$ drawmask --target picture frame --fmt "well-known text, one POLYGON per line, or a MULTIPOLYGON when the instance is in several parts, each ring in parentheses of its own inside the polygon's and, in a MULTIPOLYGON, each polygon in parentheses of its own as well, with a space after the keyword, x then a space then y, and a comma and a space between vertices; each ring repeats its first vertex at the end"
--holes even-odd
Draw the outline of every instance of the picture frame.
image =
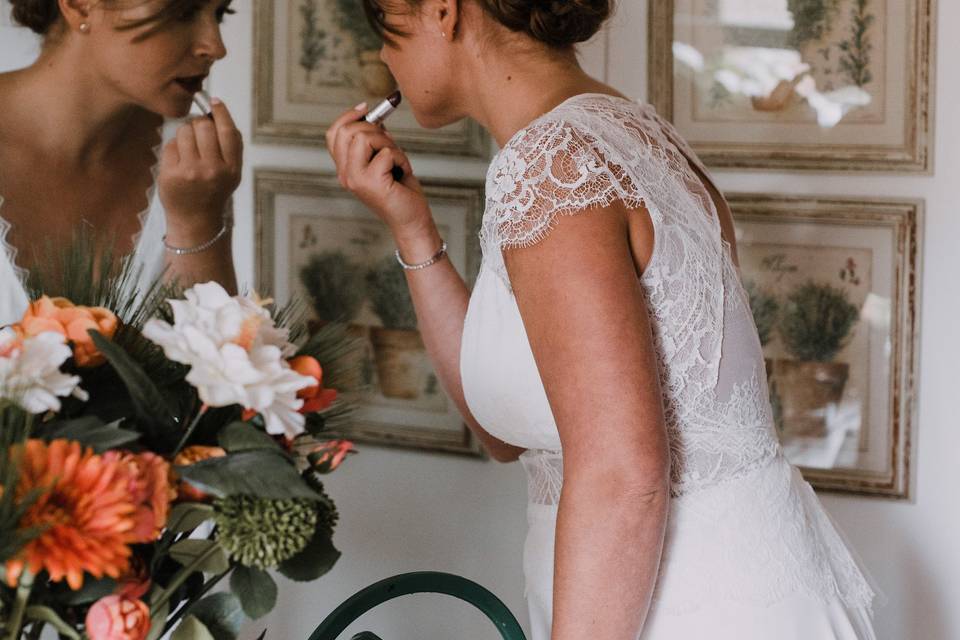
POLYGON ((936 0, 650 0, 648 77, 649 99, 663 117, 671 120, 708 166, 719 168, 856 172, 933 172, 934 47, 933 40, 936 0))
MULTIPOLYGON (((255 0, 254 41, 254 106, 253 138, 255 142, 325 146, 325 131, 342 112, 361 102, 367 102, 371 108, 397 87, 389 70, 379 57, 379 39, 367 23, 360 2, 352 0, 255 0)), ((489 156, 489 138, 478 123, 468 118, 438 129, 424 129, 417 123, 408 105, 402 103, 389 122, 390 133, 406 151, 484 158, 489 156)))
MULTIPOLYGON (((275 298, 280 305, 295 297, 306 301, 315 322, 344 322, 362 347, 355 363, 358 391, 345 395, 355 408, 347 426, 338 429, 338 434, 355 441, 387 446, 483 457, 480 443, 463 421, 454 402, 445 393, 424 349, 403 271, 394 256, 394 244, 388 228, 356 198, 341 187, 334 174, 287 170, 259 169, 255 171, 255 197, 256 279, 260 293, 275 298)), ((478 234, 484 206, 484 189, 481 181, 423 179, 423 187, 448 248, 448 258, 471 286, 479 270, 480 254, 478 234)))
POLYGON ((728 198, 735 220, 740 268, 763 348, 775 421, 786 456, 801 469, 805 478, 818 489, 909 500, 911 487, 913 433, 916 428, 923 202, 915 200, 732 194, 728 198))

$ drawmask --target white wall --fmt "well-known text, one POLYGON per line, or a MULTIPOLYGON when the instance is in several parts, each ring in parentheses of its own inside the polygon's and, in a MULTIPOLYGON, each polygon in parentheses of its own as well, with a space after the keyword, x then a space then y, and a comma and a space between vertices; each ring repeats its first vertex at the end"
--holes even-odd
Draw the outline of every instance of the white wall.
MULTIPOLYGON (((952 399, 958 394, 956 369, 960 348, 960 334, 953 325, 960 314, 960 258, 955 248, 960 230, 955 182, 960 170, 960 75, 947 51, 954 27, 960 25, 960 2, 945 0, 939 6, 936 140, 934 176, 841 176, 817 174, 719 172, 718 183, 727 190, 813 194, 919 197, 927 199, 923 269, 919 422, 915 441, 917 473, 912 503, 823 494, 823 499, 890 600, 876 615, 879 640, 951 640, 960 638, 960 511, 957 507, 956 474, 960 435, 952 399)), ((470 577, 491 588, 526 622, 519 555, 525 526, 523 478, 519 467, 446 456, 393 451, 366 446, 328 484, 343 514, 336 541, 345 555, 333 572, 312 586, 281 583, 281 605, 270 617, 251 626, 251 632, 269 625, 271 638, 305 638, 323 616, 356 590, 380 578, 404 571, 429 569, 449 571, 470 577)), ((405 637, 482 639, 498 637, 477 615, 445 598, 429 597, 380 608, 349 632, 370 628, 388 639, 405 637)), ((589 68, 632 96, 646 96, 645 13, 642 0, 621 0, 619 14, 611 25, 609 39, 601 38, 583 53, 589 68)), ((252 117, 252 20, 249 3, 241 2, 224 29, 230 56, 214 70, 211 90, 227 102, 249 142, 252 117)), ((241 279, 253 284, 252 175, 254 167, 332 168, 322 150, 248 143, 244 181, 237 196, 236 256, 241 279)), ((483 177, 482 163, 418 157, 413 160, 419 175, 483 177)), ((30 61, 30 38, 0 25, 0 69, 14 68, 30 61)))

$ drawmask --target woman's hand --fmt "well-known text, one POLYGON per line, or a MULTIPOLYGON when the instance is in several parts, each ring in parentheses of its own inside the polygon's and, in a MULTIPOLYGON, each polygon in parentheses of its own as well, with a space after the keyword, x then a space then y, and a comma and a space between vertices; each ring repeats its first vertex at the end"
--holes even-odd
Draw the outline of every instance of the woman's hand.
POLYGON ((419 181, 415 177, 409 160, 390 135, 382 127, 360 120, 366 112, 366 104, 343 113, 326 132, 327 147, 336 165, 338 178, 342 186, 352 192, 387 224, 395 236, 411 235, 430 226, 432 219, 428 204, 419 181), (403 179, 397 183, 391 171, 395 165, 403 170, 403 179))
POLYGON ((221 228, 226 203, 241 181, 243 146, 242 137, 225 105, 214 98, 212 106, 212 117, 193 118, 179 128, 175 139, 169 142, 163 150, 158 179, 159 196, 166 211, 168 232, 172 237, 195 238, 202 241, 214 235, 221 228))

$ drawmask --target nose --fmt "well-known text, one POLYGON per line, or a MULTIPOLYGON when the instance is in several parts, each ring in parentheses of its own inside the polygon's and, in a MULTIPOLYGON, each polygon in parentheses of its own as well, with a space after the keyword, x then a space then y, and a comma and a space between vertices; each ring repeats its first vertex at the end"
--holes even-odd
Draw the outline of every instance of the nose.
POLYGON ((201 22, 195 43, 194 52, 197 57, 209 58, 215 61, 223 59, 227 53, 225 45, 223 41, 219 23, 214 20, 201 22))

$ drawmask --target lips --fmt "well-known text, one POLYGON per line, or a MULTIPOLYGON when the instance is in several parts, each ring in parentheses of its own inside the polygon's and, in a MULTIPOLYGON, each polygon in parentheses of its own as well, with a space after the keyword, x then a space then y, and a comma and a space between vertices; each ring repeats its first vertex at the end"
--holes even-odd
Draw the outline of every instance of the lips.
POLYGON ((200 75, 176 78, 175 82, 187 92, 192 95, 202 90, 204 81, 208 74, 202 74, 200 75))

